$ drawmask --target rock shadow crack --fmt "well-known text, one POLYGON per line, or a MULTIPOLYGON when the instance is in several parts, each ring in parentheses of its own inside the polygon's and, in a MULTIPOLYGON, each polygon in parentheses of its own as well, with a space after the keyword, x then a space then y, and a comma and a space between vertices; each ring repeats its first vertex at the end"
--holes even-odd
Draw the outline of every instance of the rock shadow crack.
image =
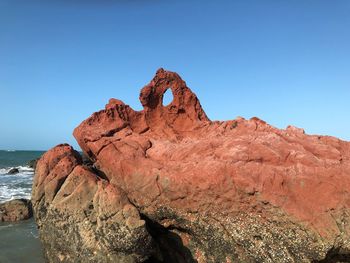
POLYGON ((198 262, 193 258, 191 251, 183 244, 181 237, 172 230, 176 230, 181 232, 188 233, 185 229, 179 229, 173 226, 167 228, 146 216, 145 214, 140 213, 141 218, 146 222, 146 228, 148 232, 152 237, 155 243, 156 247, 156 254, 153 255, 145 262, 150 263, 194 263, 198 262))

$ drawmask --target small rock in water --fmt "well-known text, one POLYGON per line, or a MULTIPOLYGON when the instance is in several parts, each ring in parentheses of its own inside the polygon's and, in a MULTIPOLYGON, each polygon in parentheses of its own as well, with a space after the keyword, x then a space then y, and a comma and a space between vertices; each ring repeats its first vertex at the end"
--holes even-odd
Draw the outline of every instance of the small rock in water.
POLYGON ((40 158, 38 158, 36 159, 30 160, 27 164, 29 167, 35 169, 38 161, 40 158))
POLYGON ((31 218, 33 214, 32 211, 32 205, 30 200, 24 199, 15 199, 17 200, 13 200, 0 204, 0 222, 13 222, 17 221, 24 220, 31 218))
POLYGON ((17 168, 11 168, 8 172, 8 174, 12 175, 15 174, 19 173, 19 169, 17 168))

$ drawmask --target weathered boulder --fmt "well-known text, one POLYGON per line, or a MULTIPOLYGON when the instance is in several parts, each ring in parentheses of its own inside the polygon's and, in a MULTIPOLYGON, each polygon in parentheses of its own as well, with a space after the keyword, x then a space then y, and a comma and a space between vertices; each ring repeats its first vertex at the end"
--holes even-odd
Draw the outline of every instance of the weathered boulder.
POLYGON ((19 169, 17 168, 12 168, 6 173, 10 175, 18 174, 19 173, 19 169))
POLYGON ((123 190, 117 186, 110 184, 103 174, 89 166, 83 165, 81 156, 70 146, 62 143, 44 154, 38 163, 33 184, 32 198, 36 221, 39 228, 41 240, 43 244, 46 256, 49 262, 141 262, 147 259, 154 251, 153 241, 145 226, 145 222, 141 219, 138 211, 129 201, 123 190))
POLYGON ((306 135, 302 129, 290 126, 283 130, 275 128, 257 118, 246 120, 242 118, 223 122, 209 120, 196 96, 176 73, 160 69, 152 81, 140 91, 140 101, 145 109, 136 112, 119 100, 111 99, 104 110, 95 113, 74 130, 74 135, 82 149, 94 165, 84 165, 79 154, 67 145, 59 145, 48 152, 39 160, 34 182, 32 198, 36 217, 47 258, 52 262, 157 262, 350 262, 350 143, 333 137, 306 135), (171 89, 174 99, 169 105, 163 107, 162 98, 167 89, 171 89))
POLYGON ((4 203, 0 204, 0 222, 12 222, 24 220, 31 218, 33 216, 32 207, 30 200, 24 199, 17 199, 9 201, 8 201, 4 203))

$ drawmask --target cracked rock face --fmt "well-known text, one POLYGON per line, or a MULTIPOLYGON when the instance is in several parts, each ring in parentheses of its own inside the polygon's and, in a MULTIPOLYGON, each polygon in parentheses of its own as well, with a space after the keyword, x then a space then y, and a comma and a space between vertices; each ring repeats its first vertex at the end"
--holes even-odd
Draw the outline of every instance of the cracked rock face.
POLYGON ((350 143, 328 136, 307 136, 302 129, 290 126, 284 130, 277 129, 257 118, 246 120, 242 118, 224 122, 210 121, 203 110, 196 96, 176 73, 160 69, 150 83, 141 90, 140 99, 144 109, 137 112, 119 100, 112 98, 103 110, 95 113, 74 130, 74 135, 90 162, 83 162, 79 154, 68 145, 59 145, 47 152, 38 162, 33 187, 32 200, 36 219, 48 262, 271 262, 350 262, 350 143), (169 88, 172 92, 174 99, 168 106, 162 106, 163 95, 169 88))

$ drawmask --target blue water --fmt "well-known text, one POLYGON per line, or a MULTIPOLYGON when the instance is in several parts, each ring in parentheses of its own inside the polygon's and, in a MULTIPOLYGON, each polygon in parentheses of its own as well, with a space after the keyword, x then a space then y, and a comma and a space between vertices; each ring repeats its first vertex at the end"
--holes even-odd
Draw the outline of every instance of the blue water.
POLYGON ((21 166, 26 166, 29 161, 40 157, 44 152, 42 151, 18 151, 0 150, 0 168, 12 167, 21 166))
MULTIPOLYGON (((40 241, 38 238, 38 232, 34 220, 28 220, 16 223, 0 223, 0 263, 14 263, 18 262, 23 263, 43 263, 44 259, 42 255, 42 249, 40 241)), ((6 151, 0 150, 0 203, 10 200, 20 198, 25 198, 30 199, 34 171, 26 165, 28 162, 41 156, 44 153, 40 151, 6 151), (19 173, 14 175, 9 175, 7 174, 10 169, 15 167, 19 169, 19 173)))

